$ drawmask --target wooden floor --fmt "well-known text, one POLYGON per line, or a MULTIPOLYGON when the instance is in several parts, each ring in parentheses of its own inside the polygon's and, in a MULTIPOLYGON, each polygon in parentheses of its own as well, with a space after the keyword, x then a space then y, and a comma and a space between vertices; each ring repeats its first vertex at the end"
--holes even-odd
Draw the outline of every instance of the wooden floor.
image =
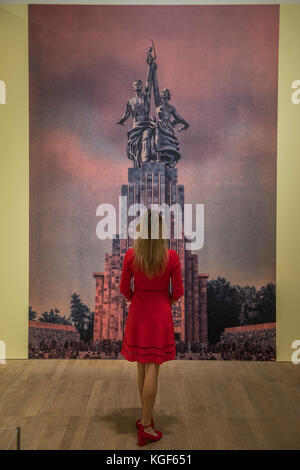
MULTIPOLYGON (((164 433, 161 441, 151 443, 141 448, 137 446, 137 432, 134 422, 142 415, 137 386, 137 365, 124 360, 9 360, 6 365, 0 365, 0 427, 21 425, 21 449, 28 449, 179 449, 300 449, 300 365, 284 362, 204 361, 171 361, 160 366, 157 399, 153 416, 156 427, 164 433)), ((0 448, 4 449, 13 431, 0 431, 0 448)))

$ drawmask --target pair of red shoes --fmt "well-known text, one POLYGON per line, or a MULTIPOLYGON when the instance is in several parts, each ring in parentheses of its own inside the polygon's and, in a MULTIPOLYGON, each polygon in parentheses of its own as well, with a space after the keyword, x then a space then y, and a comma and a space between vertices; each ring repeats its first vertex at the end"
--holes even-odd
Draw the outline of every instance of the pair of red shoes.
POLYGON ((151 426, 154 430, 154 424, 153 417, 151 417, 151 424, 147 426, 142 425, 140 419, 136 421, 136 426, 138 429, 138 445, 141 446, 146 445, 148 439, 152 441, 157 441, 162 438, 162 434, 160 431, 156 430, 155 431, 157 435, 156 436, 146 432, 145 431, 144 429, 149 427, 151 426))

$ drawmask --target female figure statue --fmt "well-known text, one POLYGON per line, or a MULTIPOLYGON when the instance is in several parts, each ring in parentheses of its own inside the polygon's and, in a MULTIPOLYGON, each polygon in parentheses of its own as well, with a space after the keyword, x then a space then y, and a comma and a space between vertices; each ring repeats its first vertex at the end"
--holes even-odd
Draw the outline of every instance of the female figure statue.
POLYGON ((166 88, 159 93, 157 74, 157 65, 154 59, 152 63, 153 79, 153 84, 154 94, 157 116, 157 125, 156 129, 155 142, 157 154, 157 160, 167 162, 169 167, 174 167, 181 157, 179 150, 179 144, 175 132, 175 127, 178 123, 184 125, 178 129, 178 133, 189 128, 189 124, 179 115, 174 106, 169 103, 171 96, 170 91, 166 88))

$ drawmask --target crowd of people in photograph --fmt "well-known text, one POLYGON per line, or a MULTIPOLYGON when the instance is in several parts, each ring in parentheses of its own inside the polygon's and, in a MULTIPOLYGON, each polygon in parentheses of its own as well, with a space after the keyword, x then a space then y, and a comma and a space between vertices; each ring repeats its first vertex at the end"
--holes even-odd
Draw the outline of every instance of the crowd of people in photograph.
POLYGON ((229 332, 223 332, 220 337, 221 360, 243 360, 266 361, 276 360, 275 346, 276 342, 276 330, 272 328, 273 329, 262 329, 241 331, 229 332))
POLYGON ((79 357, 80 345, 80 336, 78 332, 74 331, 68 331, 51 329, 34 327, 29 327, 29 358, 35 358, 56 359, 60 358, 73 359, 79 357))
MULTIPOLYGON (((275 329, 269 329, 267 330, 256 330, 241 332, 223 332, 218 343, 213 345, 202 343, 195 341, 185 341, 175 340, 176 350, 176 359, 205 360, 275 360, 275 329)), ((118 359, 122 358, 121 351, 122 341, 114 339, 104 339, 100 341, 93 341, 85 342, 81 340, 77 332, 42 328, 30 328, 29 353, 29 358, 62 359, 118 359)))

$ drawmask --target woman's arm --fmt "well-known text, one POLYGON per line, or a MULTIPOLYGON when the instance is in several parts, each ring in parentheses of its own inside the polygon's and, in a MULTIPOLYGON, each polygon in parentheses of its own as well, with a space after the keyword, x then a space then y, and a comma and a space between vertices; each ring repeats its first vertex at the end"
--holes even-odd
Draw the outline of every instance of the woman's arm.
POLYGON ((157 107, 161 105, 161 100, 159 90, 157 74, 157 65, 155 61, 154 60, 152 64, 153 78, 153 88, 154 92, 155 106, 157 107))
POLYGON ((180 260, 178 255, 177 252, 174 252, 176 256, 175 255, 174 265, 171 273, 172 287, 173 288, 172 293, 170 297, 171 302, 172 300, 177 301, 184 293, 183 283, 182 278, 182 274, 180 260))
POLYGON ((126 300, 131 300, 133 295, 133 292, 131 288, 131 279, 133 274, 131 270, 131 268, 129 264, 129 254, 128 249, 127 251, 124 258, 122 271, 120 285, 120 292, 128 299, 126 300))
POLYGON ((185 121, 183 117, 178 114, 180 113, 177 112, 175 107, 173 107, 171 113, 174 118, 173 124, 175 125, 181 123, 184 125, 179 129, 178 128, 178 132, 182 132, 180 131, 185 130, 189 127, 189 124, 185 121))

